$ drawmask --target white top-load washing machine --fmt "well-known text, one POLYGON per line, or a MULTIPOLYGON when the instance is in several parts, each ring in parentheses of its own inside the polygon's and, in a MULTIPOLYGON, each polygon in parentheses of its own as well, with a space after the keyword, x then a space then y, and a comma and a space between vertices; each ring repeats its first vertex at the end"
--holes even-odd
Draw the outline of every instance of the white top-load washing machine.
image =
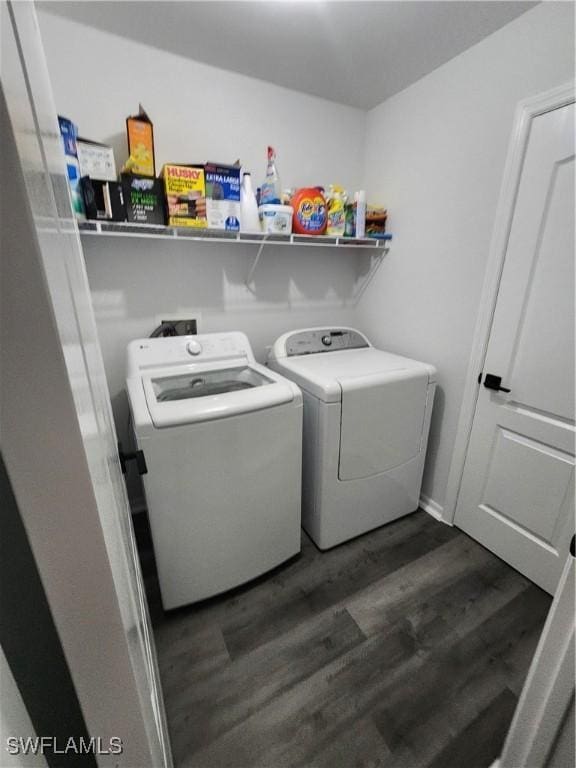
POLYGON ((364 335, 352 328, 305 328, 285 334, 276 341, 269 354, 269 367, 296 382, 304 393, 302 526, 321 549, 329 548, 417 509, 435 388, 436 371, 433 366, 375 349, 364 335))
POLYGON ((165 610, 210 597, 243 583, 271 569, 300 551, 302 396, 296 384, 256 363, 246 335, 235 332, 190 336, 142 339, 131 342, 127 352, 127 388, 137 446, 144 452, 148 470, 143 479, 163 604, 165 610))

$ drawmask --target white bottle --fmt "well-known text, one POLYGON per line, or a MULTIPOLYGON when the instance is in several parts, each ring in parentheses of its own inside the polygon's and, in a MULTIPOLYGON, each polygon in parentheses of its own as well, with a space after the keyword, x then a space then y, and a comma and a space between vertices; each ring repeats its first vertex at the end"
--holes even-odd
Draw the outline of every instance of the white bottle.
POLYGON ((261 226, 259 217, 257 201, 252 186, 251 177, 250 173, 243 173, 240 198, 241 206, 241 217, 240 224, 242 232, 251 233, 261 233, 261 226))
POLYGON ((366 194, 364 190, 361 190, 355 193, 356 210, 355 223, 355 238, 365 238, 366 208, 366 194))

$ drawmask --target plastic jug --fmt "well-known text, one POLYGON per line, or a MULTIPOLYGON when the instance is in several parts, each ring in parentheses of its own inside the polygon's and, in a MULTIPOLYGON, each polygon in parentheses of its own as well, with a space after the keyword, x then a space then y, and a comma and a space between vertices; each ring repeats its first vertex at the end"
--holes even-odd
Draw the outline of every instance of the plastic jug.
POLYGON ((257 201, 252 187, 251 176, 249 172, 244 172, 241 186, 240 205, 241 221, 240 223, 242 232, 251 233, 260 233, 261 229, 257 201))
POLYGON ((310 187, 297 190, 291 198, 290 203, 294 211, 292 225, 293 232, 298 234, 309 235, 320 235, 325 234, 327 221, 326 202, 322 188, 318 187, 310 187))

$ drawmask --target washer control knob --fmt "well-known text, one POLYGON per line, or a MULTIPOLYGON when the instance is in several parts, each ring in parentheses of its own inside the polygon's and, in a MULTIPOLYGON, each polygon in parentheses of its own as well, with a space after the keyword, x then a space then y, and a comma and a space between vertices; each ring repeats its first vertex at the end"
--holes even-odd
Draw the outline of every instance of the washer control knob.
POLYGON ((330 335, 326 335, 322 337, 322 343, 326 346, 331 346, 332 344, 332 339, 330 335))
POLYGON ((186 349, 189 354, 193 356, 199 355, 202 351, 202 345, 196 340, 190 340, 186 345, 186 349))

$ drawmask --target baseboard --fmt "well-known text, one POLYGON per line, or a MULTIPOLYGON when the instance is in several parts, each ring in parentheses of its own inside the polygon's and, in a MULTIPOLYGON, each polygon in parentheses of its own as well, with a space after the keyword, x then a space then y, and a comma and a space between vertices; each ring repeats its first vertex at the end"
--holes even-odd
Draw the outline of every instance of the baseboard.
POLYGON ((420 494, 420 499, 419 506, 425 511, 437 520, 445 524, 450 525, 444 518, 444 510, 442 506, 424 494, 420 494))

